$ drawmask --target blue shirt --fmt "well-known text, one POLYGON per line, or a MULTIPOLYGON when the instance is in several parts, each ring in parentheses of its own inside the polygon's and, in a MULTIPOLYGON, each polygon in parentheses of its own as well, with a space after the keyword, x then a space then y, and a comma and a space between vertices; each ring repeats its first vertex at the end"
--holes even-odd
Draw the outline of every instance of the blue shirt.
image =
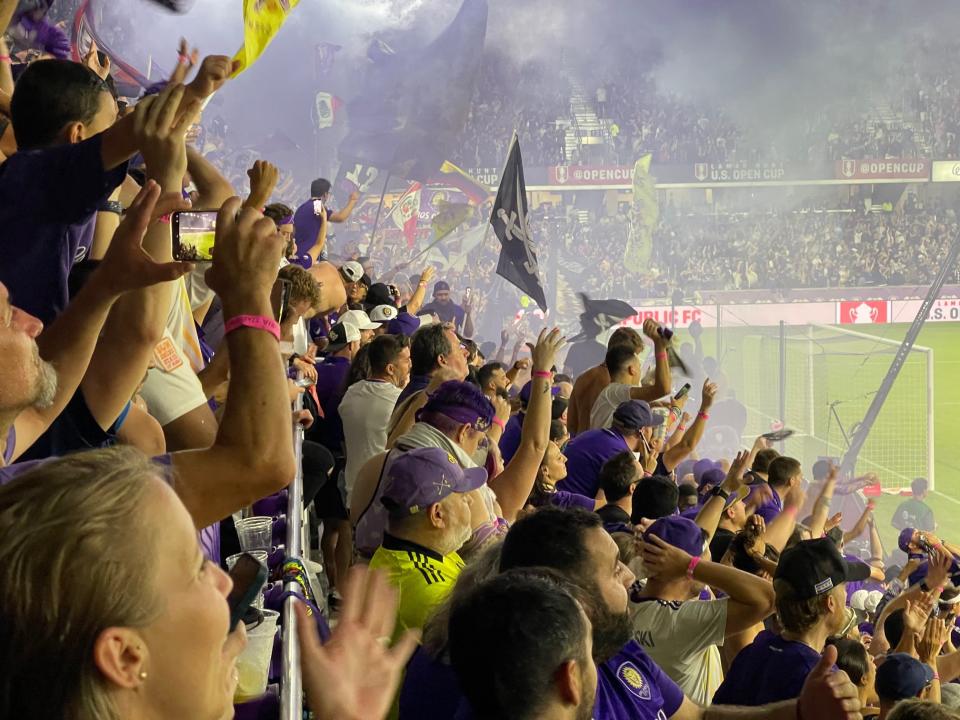
POLYGON ((511 416, 507 422, 499 442, 499 448, 503 461, 504 465, 508 464, 518 449, 520 444, 522 432, 524 413, 520 412, 511 416))
POLYGON ((599 472, 605 462, 615 455, 629 449, 623 437, 617 432, 608 428, 590 430, 582 433, 570 441, 565 452, 567 459, 567 477, 557 483, 557 489, 580 494, 589 497, 596 497, 599 487, 598 478, 599 472))
POLYGON ((684 694, 680 687, 661 670, 636 641, 632 640, 616 655, 598 666, 598 683, 593 714, 594 720, 665 720, 675 714, 683 703, 684 694))
POLYGON ((101 155, 101 134, 77 144, 66 144, 43 149, 18 151, 0 166, 0 274, 0 280, 9 290, 13 304, 48 324, 66 307, 68 300, 67 278, 74 264, 87 257, 92 241, 97 208, 122 182, 126 174, 127 162, 109 171, 104 170, 101 155))
POLYGON ((713 704, 756 706, 798 698, 807 676, 820 660, 820 653, 803 643, 787 640, 765 629, 756 638, 752 644, 741 650, 734 660, 723 682, 714 695, 713 704))

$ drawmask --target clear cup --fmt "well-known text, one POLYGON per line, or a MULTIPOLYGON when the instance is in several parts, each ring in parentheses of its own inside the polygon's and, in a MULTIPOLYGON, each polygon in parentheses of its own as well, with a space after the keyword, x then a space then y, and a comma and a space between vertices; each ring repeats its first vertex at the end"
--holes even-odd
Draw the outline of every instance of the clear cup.
POLYGON ((234 702, 245 702, 260 696, 266 691, 271 660, 279 615, 277 611, 263 610, 264 621, 256 627, 247 630, 247 645, 236 661, 238 681, 234 696, 234 702))
POLYGON ((270 551, 272 542, 272 518, 264 516, 255 516, 243 519, 235 523, 236 530, 239 538, 241 549, 247 552, 257 550, 270 551))
MULTIPOLYGON (((267 567, 267 552, 260 550, 248 551, 256 560, 267 567)), ((227 557, 225 561, 227 566, 228 572, 232 570, 238 559, 243 553, 238 553, 227 557)), ((252 606, 262 610, 264 606, 264 598, 262 590, 252 602, 252 606)))

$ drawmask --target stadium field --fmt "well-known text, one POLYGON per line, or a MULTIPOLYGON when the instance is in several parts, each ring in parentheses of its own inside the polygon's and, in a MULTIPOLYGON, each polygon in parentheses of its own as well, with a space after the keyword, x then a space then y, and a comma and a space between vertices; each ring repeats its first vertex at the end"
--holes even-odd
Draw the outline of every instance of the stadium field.
MULTIPOLYGON (((932 348, 934 357, 934 465, 936 490, 926 500, 934 510, 940 532, 951 538, 960 538, 960 390, 957 374, 960 370, 960 328, 952 323, 928 323, 920 333, 916 344, 932 348)), ((757 407, 757 394, 770 393, 777 387, 778 370, 775 351, 769 348, 757 354, 756 338, 747 342, 726 330, 724 371, 733 385, 742 385, 737 395, 749 406, 757 407), (738 355, 747 359, 749 367, 739 365, 738 355), (736 377, 738 365, 743 373, 738 381, 736 377)), ((885 353, 871 357, 870 370, 854 374, 852 383, 848 367, 843 377, 827 378, 835 396, 817 398, 817 408, 843 396, 857 396, 858 400, 841 408, 849 432, 862 416, 892 359, 896 346, 884 344, 885 353)), ((875 426, 869 443, 896 442, 890 435, 896 431, 890 420, 892 407, 903 407, 912 392, 922 392, 915 373, 908 378, 905 370, 893 392, 885 414, 886 426, 880 429, 875 426)), ((896 543, 896 532, 890 525, 891 514, 903 498, 883 493, 877 500, 876 518, 885 547, 889 550, 896 543)), ((908 329, 909 324, 844 326, 859 333, 900 342, 908 329)), ((786 451, 805 460, 805 471, 809 473, 811 460, 823 452, 822 443, 816 443, 816 452, 808 445, 802 450, 796 445, 787 447, 786 451)), ((787 398, 800 398, 806 390, 804 382, 790 374, 787 398)), ((707 355, 712 355, 716 344, 715 332, 704 330, 703 345, 707 355)), ((862 340, 857 347, 862 354, 876 350, 868 340, 862 340)), ((818 415, 814 430, 822 439, 824 432, 823 416, 818 415)), ((924 474, 902 466, 901 474, 911 476, 924 474)), ((677 333, 682 343, 690 340, 687 333, 681 331, 677 333)), ((834 442, 840 442, 835 424, 831 436, 834 442)), ((842 455, 842 448, 836 446, 831 454, 842 455)), ((791 412, 787 409, 788 425, 791 412)), ((840 375, 842 370, 830 370, 840 375)))

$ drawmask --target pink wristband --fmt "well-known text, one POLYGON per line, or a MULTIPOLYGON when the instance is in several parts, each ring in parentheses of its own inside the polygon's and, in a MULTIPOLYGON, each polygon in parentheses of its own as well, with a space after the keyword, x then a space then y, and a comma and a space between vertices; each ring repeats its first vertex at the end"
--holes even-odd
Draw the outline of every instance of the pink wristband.
POLYGON ((158 217, 157 221, 163 224, 171 224, 171 214, 167 213, 158 217))
POLYGON ((666 351, 658 351, 655 356, 656 360, 661 361, 666 361, 668 360, 668 356, 666 351))
POLYGON ((709 414, 703 412, 699 412, 697 417, 705 421, 710 419, 709 418, 709 414))
POLYGON ((9 55, 0 55, 0 62, 4 62, 9 63, 11 62, 11 56, 9 55))
POLYGON ((227 334, 242 327, 246 327, 267 332, 274 336, 277 341, 280 342, 280 325, 273 319, 268 317, 251 315, 238 315, 228 320, 224 326, 224 334, 227 334))
POLYGON ((541 378, 552 379, 552 373, 548 371, 533 371, 532 376, 536 378, 541 378))
POLYGON ((505 429, 505 422, 501 419, 498 417, 494 416, 492 419, 492 423, 496 425, 502 429, 502 430, 505 429))
POLYGON ((678 431, 684 431, 687 429, 686 426, 682 425, 678 425, 677 430, 678 431))
POLYGON ((692 556, 686 572, 687 577, 692 579, 695 569, 699 563, 701 559, 699 556, 692 556))

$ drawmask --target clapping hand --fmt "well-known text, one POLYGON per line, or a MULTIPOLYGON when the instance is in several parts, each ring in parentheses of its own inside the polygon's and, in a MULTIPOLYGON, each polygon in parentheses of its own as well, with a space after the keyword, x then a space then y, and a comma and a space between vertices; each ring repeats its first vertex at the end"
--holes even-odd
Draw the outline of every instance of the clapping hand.
POLYGON ((556 353, 566 344, 566 338, 561 335, 559 328, 554 328, 548 332, 546 328, 540 331, 536 344, 527 344, 531 351, 534 372, 550 372, 555 364, 556 353))
POLYGON ((267 204, 276 186, 279 176, 279 169, 270 162, 263 160, 257 160, 247 172, 250 183, 250 193, 243 206, 260 211, 267 204))
POLYGON ((347 576, 339 620, 326 644, 321 644, 314 619, 309 616, 304 605, 297 603, 296 608, 304 688, 309 706, 319 720, 366 720, 385 717, 396 694, 405 665, 417 646, 418 635, 417 631, 407 631, 391 649, 388 644, 396 622, 397 593, 380 572, 371 572, 360 566, 354 566, 347 576))

